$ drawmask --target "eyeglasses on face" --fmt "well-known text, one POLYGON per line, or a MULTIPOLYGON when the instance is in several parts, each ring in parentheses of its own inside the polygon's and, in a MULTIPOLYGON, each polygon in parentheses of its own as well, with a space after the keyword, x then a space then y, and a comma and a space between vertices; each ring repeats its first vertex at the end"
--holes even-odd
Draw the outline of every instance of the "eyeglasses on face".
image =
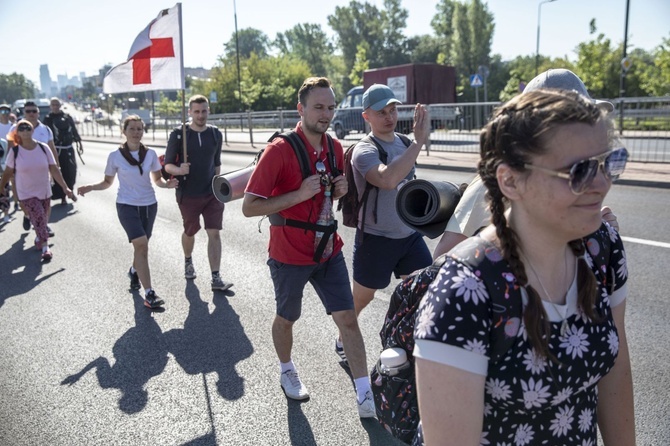
POLYGON ((30 125, 24 124, 20 125, 17 128, 18 131, 32 131, 33 129, 30 125))
POLYGON ((5 109, 0 109, 0 114, 9 114, 10 112, 9 110, 5 109))
POLYGON ((31 110, 25 109, 24 112, 27 113, 38 113, 39 110, 35 109, 29 109, 31 110))
POLYGON ((609 180, 614 181, 624 172, 629 153, 625 148, 620 148, 605 152, 605 153, 574 163, 567 172, 557 171, 530 164, 524 164, 524 167, 531 170, 537 170, 553 176, 568 180, 569 185, 572 192, 577 195, 583 194, 592 183, 600 167, 609 180))

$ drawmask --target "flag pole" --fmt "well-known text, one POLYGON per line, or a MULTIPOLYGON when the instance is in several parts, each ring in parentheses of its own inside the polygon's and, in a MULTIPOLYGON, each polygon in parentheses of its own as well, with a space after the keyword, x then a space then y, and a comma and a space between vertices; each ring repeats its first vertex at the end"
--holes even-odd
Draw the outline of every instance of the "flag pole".
POLYGON ((182 103, 181 110, 182 132, 183 154, 183 162, 187 162, 187 152, 186 129, 186 115, 185 106, 186 108, 185 101, 185 89, 182 89, 181 92, 182 103))

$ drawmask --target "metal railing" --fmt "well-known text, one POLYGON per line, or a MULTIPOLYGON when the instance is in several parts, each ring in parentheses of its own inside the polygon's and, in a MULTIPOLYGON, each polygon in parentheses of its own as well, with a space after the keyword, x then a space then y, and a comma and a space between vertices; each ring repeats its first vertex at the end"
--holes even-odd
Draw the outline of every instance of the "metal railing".
MULTIPOLYGON (((614 107, 613 118, 620 131, 620 138, 631 154, 631 161, 670 163, 670 97, 654 98, 629 98, 613 100, 614 107)), ((489 119, 499 102, 476 103, 434 104, 429 106, 432 132, 427 151, 478 153, 479 149, 479 130, 489 119)), ((217 126, 223 132, 225 143, 250 143, 254 146, 262 147, 274 132, 292 129, 300 119, 297 110, 280 110, 270 111, 215 114, 209 116, 209 123, 217 126)), ((368 130, 361 116, 362 108, 337 109, 331 125, 331 133, 347 143, 355 142, 364 136, 368 130)), ((83 135, 115 137, 121 139, 120 125, 111 118, 101 122, 97 121, 79 123, 79 131, 83 135)), ((162 117, 154 120, 145 140, 152 138, 167 138, 171 130, 181 124, 181 117, 162 117)), ((398 106, 399 123, 396 130, 405 133, 410 133, 413 113, 413 106, 398 106)))

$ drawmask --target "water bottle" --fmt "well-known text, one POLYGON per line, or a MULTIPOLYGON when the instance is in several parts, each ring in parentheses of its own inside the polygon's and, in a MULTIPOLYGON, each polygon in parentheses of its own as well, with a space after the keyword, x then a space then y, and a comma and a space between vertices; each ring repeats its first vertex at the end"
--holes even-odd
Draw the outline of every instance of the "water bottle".
POLYGON ((405 350, 401 348, 396 347, 392 348, 387 348, 381 352, 379 362, 379 373, 389 376, 395 376, 410 367, 410 363, 407 358, 407 354, 405 350))
MULTIPOLYGON (((334 224, 334 215, 332 207, 332 202, 330 188, 326 188, 325 192, 325 196, 319 217, 316 224, 320 225, 329 226, 334 224)), ((325 259, 329 258, 332 254, 333 250, 333 234, 331 234, 322 254, 322 258, 325 259)), ((324 233, 320 231, 316 231, 315 238, 314 247, 316 251, 323 237, 324 233)))

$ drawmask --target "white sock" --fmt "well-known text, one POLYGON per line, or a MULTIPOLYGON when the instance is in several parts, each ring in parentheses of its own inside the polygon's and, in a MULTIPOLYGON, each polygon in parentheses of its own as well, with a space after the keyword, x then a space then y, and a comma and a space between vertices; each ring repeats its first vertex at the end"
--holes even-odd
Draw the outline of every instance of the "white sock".
POLYGON ((371 390, 371 388, 368 376, 364 376, 359 378, 354 379, 355 386, 357 395, 357 400, 359 403, 364 400, 367 392, 371 390))
POLYGON ((45 243, 42 247, 42 253, 46 253, 48 250, 48 245, 46 244, 45 243))
POLYGON ((284 373, 289 370, 295 370, 295 366, 292 360, 289 360, 289 362, 285 363, 280 362, 281 372, 282 373, 284 373))
POLYGON ((146 288, 145 291, 145 298, 152 290, 152 288, 146 288))
POLYGON ((343 346, 342 342, 340 338, 337 338, 336 341, 336 346, 341 349, 343 348, 343 346))
POLYGON ((131 266, 130 270, 131 274, 137 273, 136 272, 136 270, 134 266, 131 266))

